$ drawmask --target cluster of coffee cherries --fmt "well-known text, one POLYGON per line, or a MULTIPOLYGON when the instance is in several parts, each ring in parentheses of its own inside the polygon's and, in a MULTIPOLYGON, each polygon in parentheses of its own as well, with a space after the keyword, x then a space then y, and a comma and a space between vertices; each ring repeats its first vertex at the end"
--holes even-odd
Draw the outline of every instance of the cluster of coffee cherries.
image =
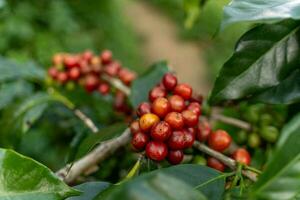
POLYGON ((140 104, 137 110, 138 120, 132 122, 130 127, 133 135, 131 143, 134 148, 139 151, 145 150, 146 156, 151 159, 158 162, 167 159, 172 164, 179 164, 183 159, 184 155, 183 150, 192 147, 196 136, 196 129, 201 112, 201 103, 192 97, 192 88, 187 84, 181 83, 177 83, 177 77, 170 73, 166 73, 162 79, 161 83, 153 88, 149 93, 149 102, 144 102, 140 104))
MULTIPOLYGON (((111 51, 107 50, 102 51, 100 55, 95 55, 91 50, 87 50, 82 53, 73 54, 67 53, 58 53, 53 56, 52 61, 53 66, 48 69, 48 74, 51 79, 62 85, 68 86, 77 84, 83 86, 85 90, 89 93, 98 92, 103 95, 109 94, 111 90, 111 86, 103 77, 104 74, 108 77, 117 78, 125 85, 130 85, 132 81, 136 78, 136 74, 128 69, 123 67, 120 62, 114 59, 111 51)), ((116 89, 115 96, 115 100, 114 105, 117 110, 125 109, 126 95, 122 92, 116 89)))

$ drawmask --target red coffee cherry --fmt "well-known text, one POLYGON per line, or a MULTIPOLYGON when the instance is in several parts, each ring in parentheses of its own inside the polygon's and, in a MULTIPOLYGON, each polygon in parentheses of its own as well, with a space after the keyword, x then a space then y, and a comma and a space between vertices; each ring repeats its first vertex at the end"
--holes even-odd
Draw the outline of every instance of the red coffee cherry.
POLYGON ((118 90, 117 90, 115 95, 114 102, 114 107, 117 111, 122 112, 127 112, 126 96, 124 93, 118 90))
POLYGON ((134 121, 130 124, 130 128, 131 132, 133 135, 141 131, 139 126, 139 122, 140 121, 136 120, 134 121))
POLYGON ((59 73, 58 69, 54 67, 52 67, 48 69, 48 74, 52 79, 56 79, 59 73))
POLYGON ((171 112, 167 114, 164 120, 170 125, 172 129, 177 130, 182 129, 184 125, 184 121, 182 116, 181 113, 175 112, 171 112))
POLYGON ((166 122, 164 121, 162 121, 158 123, 152 127, 151 132, 151 138, 156 141, 162 141, 162 142, 167 140, 170 137, 171 133, 171 129, 170 125, 166 122))
POLYGON ((185 125, 192 127, 197 125, 199 119, 198 115, 190 110, 184 110, 182 113, 182 115, 185 125))
POLYGON ((103 95, 107 95, 109 93, 110 89, 110 85, 106 83, 100 83, 98 87, 98 92, 102 94, 103 95))
POLYGON ((161 87, 154 87, 149 93, 149 98, 152 103, 155 99, 156 99, 160 97, 166 97, 167 93, 166 93, 165 89, 164 89, 161 87))
POLYGON ((237 149, 234 153, 233 152, 232 158, 236 161, 243 164, 248 165, 250 165, 251 161, 251 157, 249 153, 246 149, 242 148, 237 149))
POLYGON ((226 131, 222 130, 218 130, 210 134, 208 142, 210 147, 215 150, 218 151, 222 152, 223 151, 230 146, 231 142, 231 137, 226 131))
POLYGON ((133 72, 128 70, 128 69, 123 68, 119 70, 118 75, 119 78, 124 84, 129 85, 130 85, 132 81, 136 78, 136 74, 133 72))
POLYGON ((176 76, 172 75, 174 74, 168 73, 164 75, 162 82, 165 88, 170 91, 174 89, 175 88, 177 84, 177 80, 176 76))
POLYGON ((196 116, 200 116, 201 114, 201 105, 198 103, 196 102, 192 102, 188 105, 187 110, 190 110, 196 114, 198 115, 196 116))
POLYGON ((155 99, 152 105, 152 112, 156 114, 157 115, 162 118, 168 113, 169 113, 170 109, 170 104, 167 99, 163 97, 158 97, 160 98, 155 99))
POLYGON ((102 64, 104 65, 109 64, 112 60, 112 52, 109 50, 104 50, 101 54, 100 56, 102 64))
POLYGON ((90 62, 93 57, 93 52, 89 50, 85 50, 87 51, 83 52, 82 57, 82 59, 88 62, 90 62))
POLYGON ((209 157, 207 160, 207 166, 208 166, 222 172, 224 171, 226 166, 221 162, 218 160, 212 157, 209 157))
POLYGON ((66 72, 59 72, 57 75, 57 81, 62 84, 66 83, 68 80, 68 76, 66 72))
POLYGON ((64 60, 64 54, 62 53, 56 53, 52 58, 52 62, 54 66, 59 66, 63 64, 64 60))
POLYGON ((197 138, 200 142, 204 142, 208 139, 211 132, 211 128, 210 124, 206 121, 202 121, 198 123, 197 129, 196 134, 197 132, 197 138))
POLYGON ((140 117, 145 114, 150 113, 151 113, 151 107, 150 103, 146 102, 141 103, 138 107, 137 111, 137 115, 140 117))
POLYGON ((70 55, 66 55, 64 58, 64 64, 66 68, 70 68, 77 67, 79 66, 79 62, 77 61, 79 61, 78 56, 70 55))
POLYGON ((90 74, 86 76, 85 81, 85 85, 84 85, 87 92, 92 92, 97 89, 97 88, 99 84, 99 78, 96 76, 92 74, 90 74))
POLYGON ((104 67, 104 72, 110 76, 114 76, 118 75, 118 73, 121 68, 121 64, 119 62, 115 61, 113 62, 112 62, 104 67))
POLYGON ((148 142, 149 140, 149 138, 147 134, 141 132, 137 132, 137 133, 133 135, 131 142, 132 146, 137 150, 141 150, 144 149, 144 148, 148 142))
POLYGON ((177 95, 173 95, 169 97, 168 96, 168 100, 170 104, 172 112, 173 111, 177 112, 181 112, 185 109, 186 105, 185 107, 185 102, 183 98, 181 96, 177 95))
POLYGON ((166 145, 164 143, 156 141, 150 141, 146 146, 146 153, 147 157, 155 161, 161 161, 165 159, 168 153, 168 149, 166 145))
POLYGON ((193 146, 195 139, 195 133, 192 131, 190 131, 186 129, 187 130, 184 130, 185 146, 185 148, 189 148, 193 146))
POLYGON ((150 113, 146 113, 148 114, 144 114, 139 120, 140 129, 143 131, 147 131, 151 129, 152 127, 153 126, 159 122, 160 120, 158 116, 154 114, 150 113))
POLYGON ((192 89, 190 85, 183 83, 182 84, 178 84, 175 88, 174 90, 174 94, 176 94, 180 96, 186 100, 190 99, 192 95, 192 89))
POLYGON ((172 132, 172 133, 168 141, 168 147, 173 150, 177 150, 184 149, 185 147, 185 135, 183 131, 181 130, 176 131, 172 132))
POLYGON ((80 69, 76 67, 72 68, 68 71, 69 78, 72 80, 78 80, 80 76, 80 69))
POLYGON ((168 154, 168 159, 169 163, 173 165, 180 164, 182 161, 184 157, 184 154, 182 150, 170 150, 168 154))

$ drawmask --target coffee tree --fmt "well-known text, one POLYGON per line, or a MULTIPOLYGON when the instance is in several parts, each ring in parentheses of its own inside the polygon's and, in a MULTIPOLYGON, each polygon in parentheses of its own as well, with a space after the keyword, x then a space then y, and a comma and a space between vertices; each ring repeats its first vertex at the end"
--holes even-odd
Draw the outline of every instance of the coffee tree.
MULTIPOLYGON (((257 23, 238 40, 233 54, 223 66, 207 99, 198 93, 189 85, 180 81, 165 61, 154 63, 145 74, 139 75, 123 66, 121 62, 115 59, 112 52, 108 50, 97 52, 87 51, 75 53, 64 52, 53 55, 52 63, 47 72, 33 62, 19 63, 2 57, 0 61, 0 79, 1 83, 0 102, 2 131, 0 137, 7 148, 0 149, 0 199, 22 200, 43 199, 52 200, 157 199, 298 199, 300 188, 299 146, 300 128, 299 102, 300 98, 299 35, 300 0, 285 0, 267 1, 235 0, 224 8, 224 18, 220 30, 234 23, 240 22, 257 23), (31 129, 38 128, 41 123, 55 136, 57 129, 74 132, 72 140, 62 138, 61 143, 66 146, 70 146, 66 162, 61 164, 61 169, 55 170, 17 152, 20 141, 31 129)), ((195 6, 203 6, 206 1, 185 1, 186 8, 200 12, 195 6)), ((48 152, 42 152, 43 156, 49 156, 48 152)))

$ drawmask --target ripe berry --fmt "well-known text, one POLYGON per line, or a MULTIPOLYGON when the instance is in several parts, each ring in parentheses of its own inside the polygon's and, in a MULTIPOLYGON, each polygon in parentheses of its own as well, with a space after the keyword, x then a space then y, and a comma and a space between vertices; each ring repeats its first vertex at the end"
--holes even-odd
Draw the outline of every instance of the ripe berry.
POLYGON ((185 146, 185 148, 189 148, 193 146, 195 139, 195 133, 193 131, 185 130, 184 130, 185 146))
POLYGON ((184 84, 179 84, 175 87, 174 92, 174 94, 176 94, 180 96, 186 100, 190 99, 192 95, 192 90, 191 86, 188 85, 188 84, 182 83, 184 84))
POLYGON ((98 90, 102 95, 107 95, 109 93, 110 89, 110 88, 109 84, 105 83, 101 83, 100 85, 99 83, 98 90))
POLYGON ((147 131, 151 129, 152 127, 153 126, 159 122, 160 120, 158 116, 154 114, 150 113, 146 113, 148 114, 145 114, 140 118, 139 123, 140 127, 142 131, 147 131))
POLYGON ((147 144, 146 149, 146 153, 147 157, 153 160, 157 161, 161 161, 165 159, 168 153, 168 149, 166 145, 164 143, 156 141, 151 141, 147 144))
POLYGON ((196 114, 198 115, 196 116, 200 116, 201 114, 201 105, 197 102, 192 102, 188 105, 187 110, 190 110, 196 114))
POLYGON ((161 87, 154 87, 149 93, 149 98, 151 102, 152 100, 152 102, 157 98, 161 97, 165 97, 167 94, 165 90, 166 89, 164 89, 161 87))
POLYGON ((133 72, 128 70, 128 69, 123 68, 119 70, 118 75, 119 78, 124 84, 129 85, 130 85, 132 81, 136 78, 136 74, 133 72))
POLYGON ((78 79, 80 76, 80 69, 76 67, 77 68, 73 67, 75 68, 71 68, 68 72, 69 78, 72 80, 78 80, 78 79))
POLYGON ((89 50, 86 50, 82 55, 82 59, 88 62, 90 62, 93 56, 93 52, 89 50))
POLYGON ((197 135, 197 139, 201 142, 205 142, 208 138, 211 132, 211 128, 209 123, 206 121, 201 121, 200 123, 199 121, 196 131, 197 135))
POLYGON ((218 160, 212 157, 209 157, 207 160, 207 166, 208 166, 222 172, 224 171, 226 166, 221 162, 218 160))
POLYGON ((171 133, 171 129, 170 125, 166 122, 164 121, 162 121, 158 123, 152 127, 151 132, 151 138, 156 141, 162 141, 162 142, 167 140, 170 137, 171 133))
POLYGON ((58 53, 54 55, 52 59, 52 62, 54 66, 58 66, 63 64, 64 58, 64 54, 60 53, 58 53))
POLYGON ((184 149, 185 147, 185 135, 183 131, 181 130, 176 131, 172 132, 172 133, 168 141, 168 147, 173 150, 177 150, 184 149))
POLYGON ((93 92, 96 88, 97 90, 97 88, 99 84, 99 78, 96 76, 92 74, 90 74, 86 76, 85 81, 85 88, 87 92, 93 92))
POLYGON ((190 110, 184 110, 182 113, 182 115, 185 125, 192 127, 193 126, 197 125, 199 119, 198 115, 190 110))
POLYGON ((52 79, 56 79, 58 75, 59 71, 56 69, 58 68, 52 67, 48 69, 48 74, 52 79))
POLYGON ((210 147, 215 150, 220 152, 224 150, 230 146, 231 142, 231 137, 226 131, 222 130, 218 130, 210 134, 208 142, 210 147))
POLYGON ((167 114, 164 120, 170 125, 172 129, 178 130, 183 128, 184 125, 184 121, 182 116, 181 113, 175 112, 171 112, 167 114))
POLYGON ((151 113, 151 106, 148 102, 145 102, 141 103, 138 107, 137 111, 137 115, 140 117, 145 114, 150 113, 151 113))
POLYGON ((126 95, 122 92, 118 90, 117 91, 115 95, 114 102, 114 107, 117 111, 122 112, 127 110, 126 99, 126 95))
POLYGON ((63 84, 67 82, 68 80, 68 76, 66 72, 59 72, 57 75, 57 81, 63 84))
POLYGON ((168 159, 169 163, 175 165, 181 163, 184 157, 184 154, 182 150, 173 150, 175 151, 170 150, 168 154, 168 159))
POLYGON ((104 72, 110 76, 116 76, 118 73, 121 67, 120 63, 116 61, 111 63, 110 64, 105 66, 104 71, 104 72))
POLYGON ((166 89, 171 91, 172 90, 176 87, 177 83, 177 79, 176 76, 172 75, 174 74, 168 73, 166 74, 165 74, 162 81, 164 86, 166 89))
POLYGON ((185 102, 183 98, 181 96, 177 95, 173 95, 169 97, 168 96, 168 100, 170 104, 172 111, 178 112, 182 112, 185 108, 185 102))
POLYGON ((237 149, 234 153, 233 152, 232 158, 236 161, 243 164, 248 165, 250 165, 251 161, 251 157, 247 150, 242 148, 237 149))
POLYGON ((130 129, 132 134, 136 134, 136 133, 140 132, 139 122, 140 121, 137 120, 133 121, 130 125, 130 129))
POLYGON ((112 60, 112 52, 108 50, 104 50, 101 54, 100 56, 102 64, 107 65, 105 64, 109 64, 112 60))
POLYGON ((64 58, 64 64, 66 67, 67 68, 71 68, 79 66, 79 62, 78 62, 79 60, 77 56, 70 55, 66 55, 64 58))
POLYGON ((152 105, 152 112, 159 116, 159 117, 163 118, 170 110, 170 104, 167 99, 163 97, 158 97, 160 98, 155 99, 152 105))
POLYGON ((149 138, 147 134, 141 132, 137 132, 139 133, 134 134, 131 141, 132 146, 137 150, 141 150, 144 149, 144 148, 148 142, 149 140, 149 138))

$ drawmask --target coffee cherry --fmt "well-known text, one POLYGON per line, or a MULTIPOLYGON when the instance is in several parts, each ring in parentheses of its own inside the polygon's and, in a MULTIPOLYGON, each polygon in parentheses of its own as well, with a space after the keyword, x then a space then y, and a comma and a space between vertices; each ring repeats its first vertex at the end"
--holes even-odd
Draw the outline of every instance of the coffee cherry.
POLYGON ((190 86, 187 84, 181 83, 183 84, 178 84, 174 89, 174 94, 176 94, 180 96, 186 100, 190 99, 192 95, 192 90, 191 86, 190 86))
POLYGON ((146 153, 147 157, 155 161, 161 161, 165 159, 168 153, 168 149, 166 145, 164 143, 156 141, 150 141, 146 146, 146 153))
POLYGON ((204 142, 208 139, 211 132, 211 128, 210 124, 206 121, 203 121, 199 122, 196 130, 197 134, 197 138, 200 142, 204 142))
POLYGON ((254 148, 255 148, 259 147, 261 143, 261 139, 259 135, 257 133, 253 132, 254 133, 250 133, 248 137, 248 143, 249 147, 254 148))
POLYGON ((162 141, 162 142, 167 140, 170 137, 171 133, 171 129, 170 125, 166 122, 164 121, 162 121, 158 123, 152 127, 151 132, 151 138, 156 141, 162 141))
POLYGON ((62 53, 57 53, 56 55, 55 53, 52 59, 52 62, 54 66, 58 66, 63 64, 64 58, 64 54, 62 53))
POLYGON ((80 76, 80 69, 76 67, 77 68, 73 67, 75 68, 71 68, 68 72, 69 78, 72 80, 78 80, 80 76))
POLYGON ((131 142, 132 146, 137 150, 141 150, 144 149, 144 148, 148 142, 149 140, 149 138, 147 134, 141 132, 137 132, 137 133, 133 135, 131 142))
POLYGON ((126 95, 122 92, 118 90, 117 90, 115 94, 114 103, 114 107, 117 111, 122 112, 126 112, 127 110, 126 99, 126 95))
POLYGON ((194 131, 190 131, 187 129, 185 130, 184 130, 185 146, 185 148, 189 148, 193 146, 195 139, 195 133, 194 131))
POLYGON ((164 89, 161 87, 154 87, 149 93, 149 98, 152 103, 155 99, 156 99, 160 97, 166 97, 167 93, 166 93, 165 89, 164 89))
POLYGON ((99 78, 96 76, 92 74, 90 74, 86 76, 85 81, 85 85, 84 85, 87 92, 92 92, 97 89, 97 88, 99 84, 99 78))
POLYGON ((112 60, 112 52, 108 50, 104 50, 101 54, 100 56, 102 64, 104 65, 109 64, 112 60))
POLYGON ((171 112, 167 114, 164 120, 170 125, 172 129, 177 130, 182 129, 184 125, 184 121, 181 113, 175 112, 171 112))
POLYGON ((71 68, 75 67, 79 67, 79 63, 78 60, 79 62, 78 56, 68 55, 67 54, 64 58, 64 63, 65 67, 70 69, 71 68))
POLYGON ((110 88, 109 84, 105 83, 100 83, 98 87, 98 92, 102 94, 103 95, 107 95, 109 93, 110 89, 110 88))
POLYGON ((59 71, 56 69, 58 68, 52 67, 48 69, 48 74, 52 79, 56 79, 58 75, 59 71))
POLYGON ((273 126, 263 126, 260 131, 260 136, 265 140, 268 142, 272 143, 276 142, 277 139, 279 135, 279 132, 277 128, 273 126))
POLYGON ((208 166, 222 172, 224 171, 226 166, 221 162, 218 160, 212 157, 209 157, 207 160, 207 166, 208 166))
POLYGON ((130 85, 132 81, 136 78, 136 74, 133 72, 128 70, 128 69, 123 68, 119 70, 118 75, 119 78, 124 84, 129 85, 130 85))
POLYGON ((181 163, 184 157, 184 154, 182 150, 170 150, 168 154, 168 159, 169 163, 175 165, 181 163))
POLYGON ((145 114, 140 118, 139 123, 140 127, 142 131, 147 131, 151 129, 152 127, 153 126, 159 122, 160 120, 158 116, 154 114, 150 113, 146 113, 148 114, 145 114))
POLYGON ((162 118, 168 113, 169 113, 170 109, 170 104, 167 99, 163 97, 158 97, 160 98, 155 99, 152 105, 152 112, 156 114, 157 115, 162 118))
POLYGON ((172 75, 174 74, 168 73, 164 75, 162 82, 165 88, 170 91, 174 89, 175 88, 177 84, 177 80, 176 76, 172 75))
POLYGON ((188 105, 187 110, 191 110, 193 112, 198 116, 202 115, 201 114, 201 105, 199 103, 195 102, 192 102, 188 105))
POLYGON ((109 64, 105 66, 104 71, 104 72, 110 76, 116 76, 118 73, 121 67, 121 64, 119 62, 115 61, 113 62, 112 62, 109 64))
POLYGON ((59 72, 57 75, 57 81, 62 84, 66 83, 68 80, 68 74, 65 72, 59 72))
POLYGON ((190 110, 185 110, 181 113, 184 121, 185 125, 192 127, 196 125, 197 125, 199 119, 197 114, 193 112, 190 110))
POLYGON ((173 111, 177 112, 181 112, 185 109, 186 105, 185 107, 185 102, 183 98, 181 96, 177 95, 173 95, 169 97, 168 96, 168 100, 170 104, 172 112, 173 111))
POLYGON ((93 52, 89 50, 85 50, 87 51, 83 52, 82 57, 82 59, 88 62, 90 62, 93 57, 93 52))
POLYGON ((184 149, 186 144, 185 141, 185 135, 183 131, 181 130, 176 131, 172 132, 172 133, 168 141, 168 147, 173 150, 177 150, 184 149))
POLYGON ((230 146, 231 142, 231 137, 226 131, 222 130, 218 130, 210 134, 208 142, 210 147, 215 150, 218 151, 222 152, 223 151, 230 146))
POLYGON ((140 130, 139 122, 140 121, 136 120, 134 121, 130 124, 130 128, 131 132, 133 135, 141 131, 140 130))
POLYGON ((251 157, 247 150, 242 148, 237 149, 234 153, 233 152, 232 158, 236 161, 243 164, 248 165, 250 165, 251 161, 251 157))
POLYGON ((140 117, 145 114, 150 113, 151 113, 151 106, 148 102, 145 102, 141 103, 138 107, 137 111, 137 115, 140 117))

